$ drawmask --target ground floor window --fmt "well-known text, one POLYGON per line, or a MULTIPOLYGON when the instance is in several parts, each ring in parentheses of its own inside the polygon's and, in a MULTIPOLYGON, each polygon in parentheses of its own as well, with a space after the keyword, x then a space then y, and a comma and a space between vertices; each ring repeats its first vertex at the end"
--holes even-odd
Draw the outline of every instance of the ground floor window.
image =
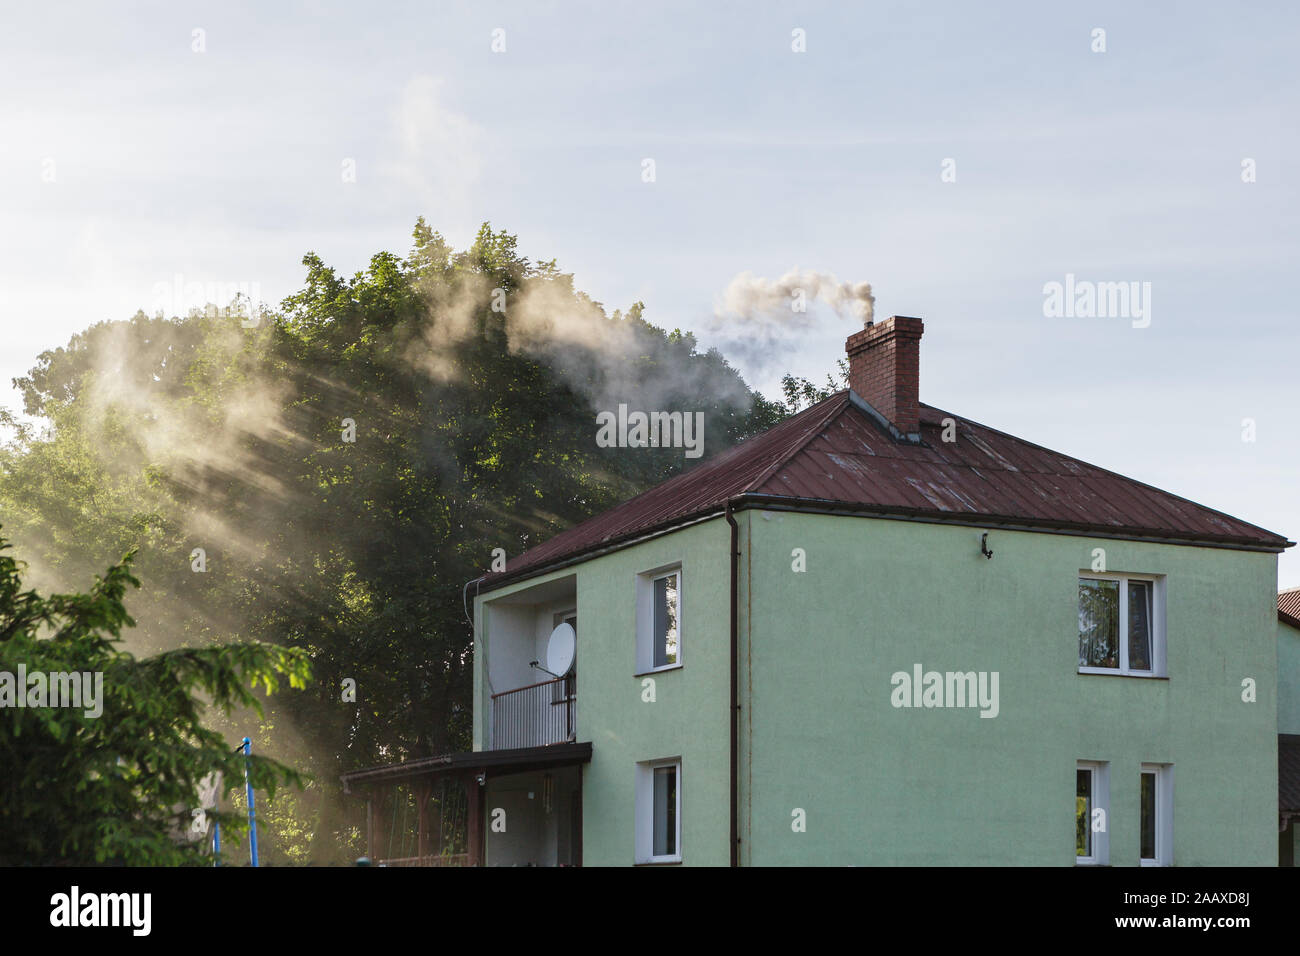
POLYGON ((636 782, 636 863, 664 863, 681 862, 681 834, 682 778, 680 757, 637 763, 636 782))
POLYGON ((1142 764, 1140 779, 1140 858, 1142 866, 1167 866, 1172 864, 1172 839, 1173 787, 1172 765, 1162 764, 1142 764))
POLYGON ((1076 765, 1076 863, 1086 865, 1105 865, 1109 862, 1108 845, 1109 819, 1109 794, 1108 765, 1102 762, 1080 761, 1076 765))

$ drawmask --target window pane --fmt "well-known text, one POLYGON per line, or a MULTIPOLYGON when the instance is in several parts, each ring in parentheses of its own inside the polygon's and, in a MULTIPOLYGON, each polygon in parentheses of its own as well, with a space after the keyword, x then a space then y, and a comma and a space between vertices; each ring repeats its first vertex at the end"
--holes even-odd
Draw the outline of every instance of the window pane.
POLYGON ((1119 619, 1119 582, 1081 579, 1079 583, 1079 666, 1118 668, 1119 645, 1118 641, 1119 619))
POLYGON ((653 856, 670 856, 676 854, 676 784, 677 772, 676 767, 663 767, 654 769, 653 856))
POLYGON ((1152 772, 1142 772, 1141 777, 1140 802, 1141 838, 1141 848, 1140 855, 1141 859, 1156 859, 1156 774, 1152 772))
POLYGON ((1151 582, 1130 581, 1128 585, 1128 640, 1129 668, 1133 670, 1151 670, 1152 624, 1152 608, 1153 588, 1151 582))
POLYGON ((1076 774, 1076 857, 1092 857, 1091 811, 1092 807, 1092 771, 1079 769, 1076 774))
POLYGON ((663 666, 677 663, 678 637, 678 575, 673 574, 654 580, 654 633, 655 637, 653 666, 663 666))

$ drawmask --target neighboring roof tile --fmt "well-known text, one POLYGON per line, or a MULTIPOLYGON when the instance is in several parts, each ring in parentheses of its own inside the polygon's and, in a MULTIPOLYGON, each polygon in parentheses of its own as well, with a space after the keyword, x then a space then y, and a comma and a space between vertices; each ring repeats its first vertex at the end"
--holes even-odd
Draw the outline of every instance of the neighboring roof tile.
POLYGON ((1279 592, 1278 599, 1278 617, 1293 627, 1300 628, 1300 588, 1279 592))
POLYGON ((926 405, 921 404, 921 445, 892 438, 846 389, 788 419, 773 428, 608 511, 559 534, 510 561, 506 572, 486 576, 484 585, 490 587, 620 541, 721 511, 728 500, 744 495, 757 503, 824 503, 905 516, 1000 523, 1282 550, 1290 544, 1285 537, 1155 488, 926 405), (956 421, 956 442, 942 441, 944 418, 956 421))

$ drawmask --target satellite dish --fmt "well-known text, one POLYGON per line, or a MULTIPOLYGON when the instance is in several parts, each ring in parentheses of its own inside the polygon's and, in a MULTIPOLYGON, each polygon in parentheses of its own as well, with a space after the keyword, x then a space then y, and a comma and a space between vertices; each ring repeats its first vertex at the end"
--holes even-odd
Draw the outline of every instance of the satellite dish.
POLYGON ((547 654, 547 670, 558 677, 566 676, 572 668, 574 663, 576 646, 576 633, 573 627, 566 622, 555 627, 548 641, 547 654))

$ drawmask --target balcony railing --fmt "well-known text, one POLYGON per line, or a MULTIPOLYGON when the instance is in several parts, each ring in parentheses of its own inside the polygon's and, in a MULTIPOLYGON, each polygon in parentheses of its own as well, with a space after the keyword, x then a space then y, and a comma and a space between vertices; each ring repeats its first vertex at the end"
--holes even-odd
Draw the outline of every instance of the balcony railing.
POLYGON ((465 867, 470 865, 470 856, 466 853, 459 854, 433 854, 420 857, 392 858, 377 861, 381 866, 396 867, 465 867))
POLYGON ((576 723, 576 680, 572 677, 555 679, 492 695, 493 719, 493 734, 492 749, 511 749, 561 743, 574 739, 576 723))

